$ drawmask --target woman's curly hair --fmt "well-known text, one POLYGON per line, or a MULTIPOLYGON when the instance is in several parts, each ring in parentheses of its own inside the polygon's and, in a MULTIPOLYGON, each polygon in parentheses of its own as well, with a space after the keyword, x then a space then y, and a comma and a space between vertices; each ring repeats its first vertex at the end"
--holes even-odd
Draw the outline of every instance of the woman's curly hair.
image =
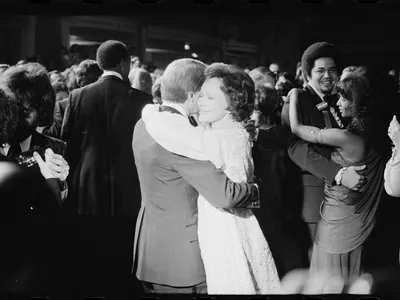
POLYGON ((12 137, 14 136, 19 119, 18 111, 18 107, 15 100, 12 99, 12 93, 8 92, 4 89, 0 89, 0 145, 9 142, 12 137))
POLYGON ((277 113, 280 102, 278 91, 273 88, 267 86, 263 86, 256 89, 255 95, 257 102, 255 106, 261 112, 261 117, 265 123, 268 118, 273 124, 277 123, 278 117, 278 113, 277 113))
POLYGON ((55 92, 50 82, 48 73, 44 67, 37 63, 29 63, 24 65, 11 67, 3 73, 0 79, 0 88, 7 90, 14 94, 17 105, 20 106, 27 102, 31 107, 36 109, 38 113, 38 126, 44 126, 51 125, 53 121, 53 115, 55 103, 55 92))
POLYGON ((220 63, 213 63, 205 69, 204 74, 206 79, 217 78, 221 80, 221 90, 228 96, 229 104, 227 109, 232 115, 234 119, 240 122, 248 121, 254 109, 255 93, 255 84, 251 78, 244 70, 237 66, 220 63))
POLYGON ((383 75, 365 66, 360 66, 350 71, 337 85, 339 93, 346 99, 351 101, 352 118, 346 129, 356 135, 363 137, 374 148, 387 146, 388 141, 386 132, 393 114, 391 111, 394 106, 392 105, 397 99, 394 87, 391 87, 390 84, 383 75))

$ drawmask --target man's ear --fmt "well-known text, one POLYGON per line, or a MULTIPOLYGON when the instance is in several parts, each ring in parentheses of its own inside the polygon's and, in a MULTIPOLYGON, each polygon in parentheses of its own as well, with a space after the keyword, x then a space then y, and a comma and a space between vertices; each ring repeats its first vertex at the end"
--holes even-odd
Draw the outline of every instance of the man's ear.
POLYGON ((188 99, 192 102, 194 103, 195 99, 195 94, 193 92, 189 92, 188 95, 188 99))

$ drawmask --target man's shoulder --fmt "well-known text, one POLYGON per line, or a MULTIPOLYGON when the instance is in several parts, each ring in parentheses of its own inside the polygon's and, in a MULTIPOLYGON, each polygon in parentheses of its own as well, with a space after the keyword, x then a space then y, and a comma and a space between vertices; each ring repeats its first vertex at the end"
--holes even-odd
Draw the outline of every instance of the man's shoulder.
POLYGON ((135 125, 132 142, 135 149, 135 144, 137 150, 144 151, 146 152, 151 151, 154 157, 168 157, 167 161, 170 163, 174 162, 170 159, 173 157, 179 158, 180 156, 171 152, 164 148, 155 141, 148 132, 146 128, 145 124, 141 118, 135 125))
POLYGON ((130 87, 128 91, 129 95, 135 100, 133 101, 138 101, 143 104, 148 104, 153 103, 152 98, 153 100, 152 96, 140 90, 130 87))

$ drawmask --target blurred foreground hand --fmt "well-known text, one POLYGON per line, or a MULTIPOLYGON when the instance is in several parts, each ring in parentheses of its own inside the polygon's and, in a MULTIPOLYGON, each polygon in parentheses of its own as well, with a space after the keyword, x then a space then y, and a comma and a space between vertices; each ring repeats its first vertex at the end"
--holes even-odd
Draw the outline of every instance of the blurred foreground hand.
POLYGON ((361 294, 366 295, 371 293, 372 283, 373 283, 372 276, 368 274, 364 274, 364 275, 351 281, 346 282, 342 277, 332 276, 326 272, 317 273, 310 275, 308 269, 302 269, 296 270, 290 272, 281 279, 281 287, 277 294, 303 294, 307 295, 320 294, 339 294, 343 293, 354 294, 361 294))

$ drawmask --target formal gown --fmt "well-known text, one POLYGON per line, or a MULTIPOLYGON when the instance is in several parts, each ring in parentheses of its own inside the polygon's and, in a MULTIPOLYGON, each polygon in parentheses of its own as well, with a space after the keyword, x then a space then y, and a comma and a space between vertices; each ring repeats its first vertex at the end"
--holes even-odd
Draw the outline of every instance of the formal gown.
POLYGON ((363 246, 370 235, 375 226, 375 217, 380 200, 383 194, 383 177, 385 165, 387 159, 386 155, 369 150, 363 159, 359 162, 352 162, 343 157, 340 150, 335 150, 332 154, 332 160, 343 167, 348 167, 352 165, 368 165, 365 175, 368 179, 367 183, 360 192, 353 191, 341 185, 325 184, 325 196, 324 200, 321 204, 320 213, 321 218, 317 226, 313 252, 311 261, 310 272, 312 273, 329 270, 333 275, 342 276, 346 278, 356 277, 361 275, 363 271, 363 246))
MULTIPOLYGON (((198 203, 198 236, 201 255, 205 268, 208 294, 271 294, 277 292, 280 285, 278 274, 270 249, 256 218, 251 209, 236 208, 228 210, 215 207, 199 194, 198 203)), ((187 125, 172 122, 168 122, 179 117, 181 122, 186 119, 182 116, 163 112, 145 113, 146 107, 143 116, 149 134, 167 150, 196 159, 211 160, 217 168, 221 168, 230 180, 237 182, 244 182, 252 180, 254 168, 251 152, 252 144, 246 131, 241 123, 235 121, 229 113, 221 120, 210 125, 191 127, 186 118, 187 125), (196 146, 202 135, 207 137, 196 146), (184 144, 177 143, 177 136, 184 144)))

